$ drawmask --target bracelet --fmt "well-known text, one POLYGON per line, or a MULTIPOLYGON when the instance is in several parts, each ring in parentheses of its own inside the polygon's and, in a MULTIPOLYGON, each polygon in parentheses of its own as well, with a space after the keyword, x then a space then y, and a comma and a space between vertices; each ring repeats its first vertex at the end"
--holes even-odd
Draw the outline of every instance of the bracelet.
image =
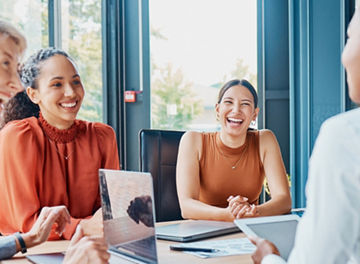
POLYGON ((23 253, 23 254, 27 252, 27 248, 24 240, 19 232, 15 233, 14 235, 17 239, 20 245, 21 249, 21 253, 23 253))

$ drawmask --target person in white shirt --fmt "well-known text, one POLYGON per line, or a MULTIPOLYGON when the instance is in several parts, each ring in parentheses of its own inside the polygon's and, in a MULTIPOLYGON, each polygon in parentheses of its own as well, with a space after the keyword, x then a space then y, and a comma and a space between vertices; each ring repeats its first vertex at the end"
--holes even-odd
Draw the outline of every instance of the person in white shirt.
MULTIPOLYGON (((327 120, 322 126, 309 163, 309 176, 306 190, 307 200, 307 209, 298 225, 294 246, 287 263, 305 264, 316 263, 336 264, 353 263, 360 263, 360 108, 340 114, 327 120)), ((348 28, 348 39, 342 54, 342 61, 347 73, 347 80, 349 88, 349 96, 353 102, 360 104, 360 12, 357 8, 348 28)), ((264 239, 251 237, 250 239, 258 247, 252 257, 255 263, 268 264, 286 263, 279 255, 278 251, 274 244, 264 239)))

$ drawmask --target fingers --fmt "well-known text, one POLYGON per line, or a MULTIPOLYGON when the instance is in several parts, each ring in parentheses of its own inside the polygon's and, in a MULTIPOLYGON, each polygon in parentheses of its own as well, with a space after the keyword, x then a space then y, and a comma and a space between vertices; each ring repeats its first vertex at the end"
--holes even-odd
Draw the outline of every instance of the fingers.
POLYGON ((67 264, 70 263, 92 263, 97 264, 108 263, 110 255, 107 251, 107 245, 103 237, 95 236, 90 237, 86 236, 82 237, 81 228, 78 228, 75 234, 72 239, 69 247, 66 254, 65 259, 63 263, 67 264))
POLYGON ((235 216, 236 220, 237 219, 244 217, 244 216, 248 211, 250 207, 248 206, 243 206, 238 212, 235 216))
POLYGON ((247 237, 250 241, 250 242, 256 246, 264 239, 254 236, 247 236, 247 237))
POLYGON ((78 225, 76 229, 76 231, 71 240, 69 247, 70 248, 76 244, 84 235, 81 225, 78 225))
POLYGON ((59 233, 60 236, 64 230, 66 226, 66 224, 70 224, 71 222, 70 214, 69 213, 65 206, 59 206, 55 208, 54 209, 54 214, 56 215, 56 219, 55 222, 57 223, 56 232, 59 233))
POLYGON ((230 206, 234 204, 235 203, 246 203, 248 202, 248 198, 243 196, 238 195, 234 197, 234 195, 233 197, 232 195, 228 197, 227 201, 228 201, 230 206))
POLYGON ((57 206, 53 207, 44 207, 41 212, 39 216, 39 221, 43 221, 42 226, 44 231, 52 227, 55 222, 57 224, 55 232, 56 231, 61 237, 63 230, 64 230, 67 223, 70 223, 70 216, 68 211, 65 206, 57 206))

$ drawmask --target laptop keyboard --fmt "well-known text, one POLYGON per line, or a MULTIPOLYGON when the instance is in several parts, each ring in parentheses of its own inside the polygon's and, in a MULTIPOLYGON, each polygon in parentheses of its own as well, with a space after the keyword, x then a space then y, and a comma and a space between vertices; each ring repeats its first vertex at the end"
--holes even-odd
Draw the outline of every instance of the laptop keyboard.
POLYGON ((156 241, 155 236, 150 236, 150 237, 143 239, 119 245, 118 247, 119 249, 121 248, 134 253, 137 255, 150 259, 156 259, 156 241))

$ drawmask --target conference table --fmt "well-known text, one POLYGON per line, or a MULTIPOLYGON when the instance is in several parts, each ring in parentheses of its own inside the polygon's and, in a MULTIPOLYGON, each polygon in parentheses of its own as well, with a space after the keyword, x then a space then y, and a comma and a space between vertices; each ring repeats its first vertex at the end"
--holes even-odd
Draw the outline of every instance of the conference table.
MULTIPOLYGON (((157 247, 159 263, 162 264, 172 263, 205 264, 213 264, 217 263, 226 264, 248 264, 253 263, 250 254, 221 257, 203 259, 186 253, 176 251, 172 251, 168 248, 170 244, 176 244, 176 242, 170 241, 161 240, 157 240, 157 247)), ((63 241, 48 241, 41 245, 28 249, 28 252, 25 254, 19 253, 9 260, 2 261, 1 263, 6 264, 13 264, 30 263, 25 257, 25 255, 47 253, 62 252, 66 251, 67 246, 68 248, 69 241, 61 240, 63 241)), ((245 237, 244 233, 236 233, 234 234, 226 235, 208 239, 209 240, 214 240, 233 239, 245 237)), ((171 223, 169 222, 165 222, 161 223, 156 224, 158 225, 163 225, 171 223)), ((117 263, 132 263, 125 260, 117 263)))

